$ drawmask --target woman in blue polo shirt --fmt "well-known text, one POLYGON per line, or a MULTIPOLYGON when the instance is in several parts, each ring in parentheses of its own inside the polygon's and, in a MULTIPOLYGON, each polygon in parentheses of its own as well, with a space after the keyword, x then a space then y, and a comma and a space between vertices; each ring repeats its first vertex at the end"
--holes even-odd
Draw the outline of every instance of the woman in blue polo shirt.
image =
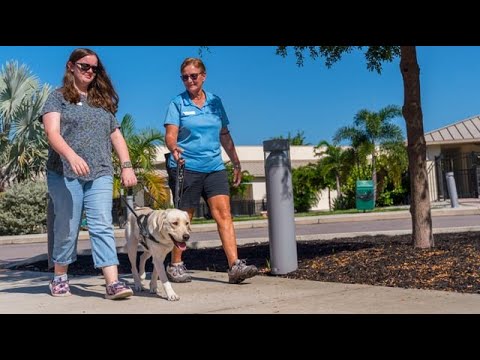
MULTIPOLYGON (((230 210, 230 197, 227 173, 221 155, 222 145, 234 166, 234 186, 239 186, 242 176, 240 162, 228 127, 229 121, 220 98, 202 89, 206 78, 206 68, 202 60, 195 58, 186 58, 180 66, 181 78, 187 91, 176 96, 169 104, 164 124, 166 128, 166 144, 171 153, 167 166, 169 177, 169 185, 174 195, 177 173, 177 161, 185 165, 184 171, 183 192, 178 207, 188 212, 191 218, 202 197, 207 201, 212 215, 217 224, 219 234, 229 265, 228 275, 230 283, 239 283, 257 274, 259 270, 253 265, 247 266, 245 261, 238 259, 236 237, 230 210)), ((167 267, 167 274, 170 281, 175 282, 186 282, 191 281, 191 276, 187 273, 186 268, 181 259, 182 251, 174 247, 172 254, 172 261, 167 267)))

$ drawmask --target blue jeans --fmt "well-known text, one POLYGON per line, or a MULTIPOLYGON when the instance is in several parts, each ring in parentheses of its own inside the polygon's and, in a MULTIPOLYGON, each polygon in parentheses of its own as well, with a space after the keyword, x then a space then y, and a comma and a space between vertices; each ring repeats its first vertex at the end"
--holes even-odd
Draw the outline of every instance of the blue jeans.
POLYGON ((99 268, 119 264, 116 249, 112 220, 112 206, 113 176, 103 176, 90 181, 85 181, 65 177, 52 171, 48 171, 47 178, 48 190, 54 206, 54 241, 52 255, 52 262, 61 265, 67 265, 77 260, 77 244, 83 210, 85 210, 90 237, 94 267, 99 268))

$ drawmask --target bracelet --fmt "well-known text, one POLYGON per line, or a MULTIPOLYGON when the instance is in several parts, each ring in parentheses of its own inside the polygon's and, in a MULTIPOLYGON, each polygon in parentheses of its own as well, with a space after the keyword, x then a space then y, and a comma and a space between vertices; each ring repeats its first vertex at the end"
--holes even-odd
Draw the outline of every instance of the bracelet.
POLYGON ((239 162, 238 164, 234 164, 233 168, 234 166, 234 169, 236 169, 240 170, 241 168, 241 166, 239 162))
POLYGON ((132 163, 130 161, 126 161, 122 163, 121 166, 122 169, 128 168, 132 168, 132 163))

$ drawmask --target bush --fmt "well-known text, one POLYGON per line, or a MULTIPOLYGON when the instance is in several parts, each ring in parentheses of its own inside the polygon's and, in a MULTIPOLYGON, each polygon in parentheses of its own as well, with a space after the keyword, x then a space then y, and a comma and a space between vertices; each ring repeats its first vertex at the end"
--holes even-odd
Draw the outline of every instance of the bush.
POLYGON ((45 181, 26 181, 15 185, 5 192, 0 194, 0 235, 20 235, 46 232, 47 196, 47 187, 45 181))
POLYGON ((335 211, 352 209, 356 207, 355 200, 355 198, 351 196, 342 196, 335 198, 333 202, 333 210, 335 211))

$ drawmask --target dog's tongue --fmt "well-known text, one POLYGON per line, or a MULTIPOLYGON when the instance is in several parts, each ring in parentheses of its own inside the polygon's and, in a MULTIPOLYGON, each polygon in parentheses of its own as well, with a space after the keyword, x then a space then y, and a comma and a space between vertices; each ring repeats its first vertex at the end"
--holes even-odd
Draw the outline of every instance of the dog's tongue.
POLYGON ((175 242, 176 247, 182 251, 186 250, 187 247, 185 242, 175 242))

